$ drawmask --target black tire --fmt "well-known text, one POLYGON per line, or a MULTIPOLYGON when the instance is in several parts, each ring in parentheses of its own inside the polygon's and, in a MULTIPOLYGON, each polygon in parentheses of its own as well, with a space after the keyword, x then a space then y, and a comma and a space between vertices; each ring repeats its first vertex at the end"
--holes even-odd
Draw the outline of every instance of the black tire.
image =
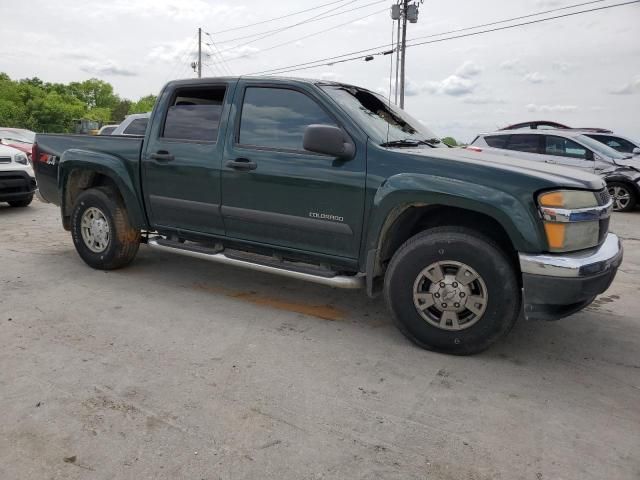
POLYGON ((86 190, 79 195, 73 208, 71 219, 71 227, 73 241, 76 249, 81 258, 94 269, 109 270, 121 268, 129 264, 136 256, 140 242, 140 231, 132 226, 123 203, 118 192, 108 187, 99 187, 86 190), (93 207, 102 212, 109 228, 109 238, 103 251, 99 252, 92 251, 83 238, 81 222, 86 211, 93 207))
POLYGON ((20 200, 16 200, 8 201, 8 204, 12 207, 20 208, 22 207, 26 207, 31 204, 32 201, 34 196, 32 194, 20 200))
POLYGON ((633 186, 627 183, 619 182, 609 182, 607 185, 608 192, 614 201, 613 210, 617 212, 626 212, 634 210, 637 204, 637 191, 633 186), (625 192, 625 195, 628 195, 628 202, 624 205, 618 198, 621 192, 625 192))
POLYGON ((458 355, 468 355, 483 351, 510 331, 518 318, 521 310, 521 293, 515 268, 503 250, 493 241, 472 230, 459 227, 440 227, 424 231, 405 242, 393 256, 385 276, 384 292, 387 305, 397 326, 406 337, 419 346, 429 350, 458 355), (469 326, 460 330, 445 330, 430 323, 422 317, 414 303, 414 283, 425 268, 435 263, 448 261, 462 263, 475 270, 486 287, 486 304, 484 312, 476 317, 475 323, 469 322, 469 326))

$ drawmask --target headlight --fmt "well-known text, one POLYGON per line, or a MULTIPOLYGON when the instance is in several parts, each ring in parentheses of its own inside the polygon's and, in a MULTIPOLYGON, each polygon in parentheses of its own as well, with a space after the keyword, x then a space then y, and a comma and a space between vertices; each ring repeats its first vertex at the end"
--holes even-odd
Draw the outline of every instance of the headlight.
POLYGON ((27 156, 23 153, 17 153, 14 158, 15 162, 24 165, 28 165, 28 160, 27 156))
POLYGON ((608 229, 608 222, 612 206, 612 202, 607 197, 595 192, 578 190, 560 190, 556 191, 545 192, 538 195, 538 203, 541 215, 544 222, 544 228, 550 252, 563 252, 580 250, 597 246, 607 233, 608 229))

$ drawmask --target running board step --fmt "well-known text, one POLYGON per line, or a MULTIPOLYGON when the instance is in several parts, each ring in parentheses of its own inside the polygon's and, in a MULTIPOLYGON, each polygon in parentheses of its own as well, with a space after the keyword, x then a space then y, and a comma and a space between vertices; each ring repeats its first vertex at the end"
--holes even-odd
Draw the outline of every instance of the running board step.
POLYGON ((269 257, 236 250, 223 250, 218 246, 210 248, 191 244, 185 244, 160 237, 153 237, 148 240, 147 245, 152 248, 228 265, 238 266, 266 273, 278 274, 283 276, 338 288, 351 289, 363 288, 365 283, 364 276, 360 275, 347 276, 338 274, 328 269, 314 266, 298 266, 291 262, 286 262, 269 257))

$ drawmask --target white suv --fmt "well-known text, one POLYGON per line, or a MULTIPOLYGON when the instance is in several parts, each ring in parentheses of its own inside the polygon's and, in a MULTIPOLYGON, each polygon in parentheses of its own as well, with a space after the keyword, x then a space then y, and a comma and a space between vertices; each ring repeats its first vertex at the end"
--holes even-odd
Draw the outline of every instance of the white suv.
POLYGON ((630 154, 623 154, 588 136, 583 132, 557 129, 559 130, 503 130, 487 134, 480 134, 467 148, 471 150, 483 150, 513 158, 514 163, 524 159, 560 165, 594 173, 603 178, 607 183, 609 192, 614 201, 614 211, 628 211, 633 210, 640 196, 640 157, 634 157, 630 154))
POLYGON ((24 207, 30 204, 33 198, 36 188, 36 182, 33 170, 26 154, 15 148, 0 144, 0 202, 6 202, 13 207, 24 207))

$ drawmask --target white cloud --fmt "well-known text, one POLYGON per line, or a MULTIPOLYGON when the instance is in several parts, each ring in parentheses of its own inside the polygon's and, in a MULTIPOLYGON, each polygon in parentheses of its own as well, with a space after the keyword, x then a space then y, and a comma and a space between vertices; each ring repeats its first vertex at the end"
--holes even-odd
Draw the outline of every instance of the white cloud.
POLYGON ((474 77, 478 75, 482 72, 482 68, 473 62, 471 61, 466 61, 456 70, 455 75, 462 78, 470 78, 474 77))
POLYGON ((423 88, 427 92, 435 94, 441 94, 453 96, 461 96, 469 94, 473 92, 478 85, 472 78, 478 76, 482 70, 480 66, 470 61, 466 61, 461 66, 456 69, 455 73, 440 81, 430 81, 426 83, 423 88))
POLYGON ((530 112, 553 113, 573 112, 579 109, 574 105, 549 105, 527 104, 526 109, 530 112))
POLYGON ((563 61, 554 61, 552 64, 552 69, 559 72, 564 73, 569 73, 577 69, 577 67, 574 63, 563 61))
POLYGON ((499 64, 499 68, 504 70, 511 71, 522 74, 525 74, 528 70, 521 60, 516 58, 517 59, 512 59, 506 60, 499 64))
POLYGON ((636 75, 630 82, 610 90, 610 94, 621 95, 628 95, 638 93, 640 93, 640 75, 636 75))
POLYGON ((470 95, 462 99, 464 103, 480 105, 497 104, 503 104, 507 102, 502 99, 489 96, 481 95, 470 95))
POLYGON ((91 8, 87 9, 83 1, 69 8, 75 8, 76 13, 102 18, 110 18, 120 16, 155 17, 164 17, 179 20, 200 20, 204 17, 216 15, 222 18, 227 18, 232 15, 237 18, 239 12, 246 12, 246 7, 240 6, 227 5, 217 2, 213 4, 204 0, 111 0, 107 2, 100 2, 92 4, 91 8))
POLYGON ((547 80, 546 76, 543 75, 538 72, 529 72, 531 73, 527 73, 524 77, 525 80, 531 83, 538 84, 545 82, 547 80))
POLYGON ((139 74, 135 71, 126 69, 121 67, 111 60, 106 60, 102 61, 84 61, 79 68, 83 71, 92 75, 117 76, 135 76, 139 74))

